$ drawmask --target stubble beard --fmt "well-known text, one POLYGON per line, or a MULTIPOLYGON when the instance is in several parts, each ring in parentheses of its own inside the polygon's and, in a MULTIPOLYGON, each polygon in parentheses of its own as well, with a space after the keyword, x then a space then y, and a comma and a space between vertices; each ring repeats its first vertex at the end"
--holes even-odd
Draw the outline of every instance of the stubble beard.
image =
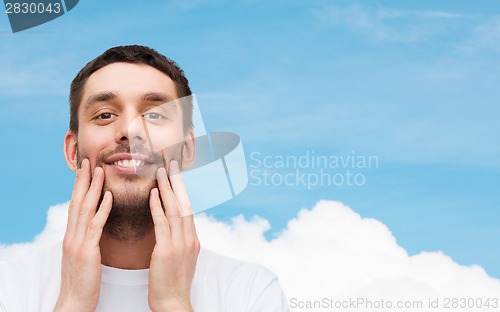
MULTIPOLYGON (((110 191, 113 197, 112 208, 109 215, 103 230, 103 233, 115 239, 122 241, 136 241, 141 239, 154 230, 154 226, 149 203, 150 193, 153 188, 158 187, 155 175, 156 169, 163 166, 163 159, 160 151, 153 154, 138 147, 131 149, 128 144, 124 144, 111 151, 103 152, 98 156, 95 166, 99 166, 103 168, 107 166, 106 161, 110 156, 119 153, 139 153, 147 155, 151 155, 151 160, 156 166, 147 174, 143 176, 133 175, 124 175, 120 178, 124 181, 119 185, 112 185, 105 177, 104 181, 103 190, 100 197, 97 208, 98 210, 106 191, 110 191), (150 183, 144 183, 145 180, 150 183)), ((183 141, 164 148, 167 159, 167 163, 172 159, 177 160, 182 169, 183 141)), ((88 158, 85 150, 78 147, 77 157, 78 165, 81 168, 81 163, 84 158, 88 158)))
MULTIPOLYGON (((144 237, 153 230, 154 226, 149 204, 150 190, 158 186, 153 173, 148 177, 130 176, 124 175, 121 179, 124 181, 115 187, 105 178, 102 192, 97 207, 98 211, 106 191, 110 191, 113 197, 111 210, 103 230, 104 234, 121 241, 134 241, 139 240, 144 237), (145 179, 151 182, 147 183, 137 183, 145 179)), ((101 154, 96 161, 95 166, 104 168, 106 165, 105 159, 110 155, 118 153, 130 153, 130 148, 127 146, 121 146, 111 152, 101 154)), ((78 163, 80 167, 83 159, 88 155, 84 150, 78 149, 78 163)))
POLYGON ((141 239, 153 230, 154 225, 149 204, 149 197, 151 189, 158 186, 154 179, 146 186, 136 186, 132 178, 120 186, 121 190, 113 190, 113 188, 109 183, 105 181, 103 189, 103 193, 99 201, 99 206, 103 198, 104 191, 110 191, 113 196, 112 208, 109 215, 103 230, 104 233, 112 237, 121 241, 133 241, 141 239))

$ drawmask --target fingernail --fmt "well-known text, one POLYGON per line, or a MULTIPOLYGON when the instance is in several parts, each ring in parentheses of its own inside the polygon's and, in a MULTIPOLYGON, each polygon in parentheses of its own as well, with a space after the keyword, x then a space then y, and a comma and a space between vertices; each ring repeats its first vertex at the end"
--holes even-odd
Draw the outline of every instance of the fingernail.
POLYGON ((157 170, 157 178, 160 179, 166 179, 167 177, 165 168, 161 167, 157 170))
POLYGON ((169 167, 170 175, 178 174, 179 172, 179 166, 177 161, 176 160, 172 160, 170 163, 169 167))
POLYGON ((81 163, 81 169, 87 169, 89 161, 87 160, 89 159, 83 159, 81 163))
POLYGON ((110 200, 111 196, 111 192, 110 191, 106 191, 103 198, 103 201, 107 201, 110 200))
POLYGON ((96 177, 100 175, 101 174, 101 170, 98 169, 101 167, 96 167, 94 170, 94 177, 96 177))
POLYGON ((158 196, 158 189, 157 188, 153 188, 151 191, 151 196, 158 196))

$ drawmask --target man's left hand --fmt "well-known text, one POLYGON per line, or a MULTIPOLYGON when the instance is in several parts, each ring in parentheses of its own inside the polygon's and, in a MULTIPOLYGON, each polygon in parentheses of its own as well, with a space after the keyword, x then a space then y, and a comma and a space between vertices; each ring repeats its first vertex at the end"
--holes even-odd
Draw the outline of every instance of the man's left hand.
POLYGON ((154 188, 150 195, 150 207, 154 224, 156 243, 152 254, 149 273, 148 302, 152 311, 193 311, 190 300, 190 290, 196 267, 197 260, 200 248, 200 244, 196 233, 192 209, 180 172, 177 161, 170 161, 168 178, 165 168, 158 168, 157 175, 158 189, 154 188))

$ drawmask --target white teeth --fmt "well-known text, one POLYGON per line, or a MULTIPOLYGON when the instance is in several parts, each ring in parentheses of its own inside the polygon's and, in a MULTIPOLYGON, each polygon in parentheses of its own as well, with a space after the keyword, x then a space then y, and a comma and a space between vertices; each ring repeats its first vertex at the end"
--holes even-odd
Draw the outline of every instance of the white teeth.
POLYGON ((132 159, 133 160, 122 160, 114 162, 114 164, 115 164, 122 167, 139 167, 144 165, 144 161, 140 160, 136 160, 132 159))

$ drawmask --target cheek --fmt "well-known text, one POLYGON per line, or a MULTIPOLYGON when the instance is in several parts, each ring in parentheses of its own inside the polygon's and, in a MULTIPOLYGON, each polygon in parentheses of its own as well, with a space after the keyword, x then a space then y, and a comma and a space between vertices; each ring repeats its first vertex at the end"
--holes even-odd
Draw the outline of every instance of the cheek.
POLYGON ((78 153, 78 157, 80 163, 84 158, 88 158, 90 160, 91 164, 95 164, 95 162, 100 153, 104 148, 104 143, 99 140, 100 139, 97 134, 94 138, 89 137, 85 137, 79 138, 77 143, 78 153))
POLYGON ((150 137, 149 138, 151 141, 154 152, 157 152, 164 149, 171 150, 175 150, 179 149, 182 145, 184 138, 182 128, 175 126, 161 128, 160 127, 156 128, 150 128, 148 132, 150 137))

